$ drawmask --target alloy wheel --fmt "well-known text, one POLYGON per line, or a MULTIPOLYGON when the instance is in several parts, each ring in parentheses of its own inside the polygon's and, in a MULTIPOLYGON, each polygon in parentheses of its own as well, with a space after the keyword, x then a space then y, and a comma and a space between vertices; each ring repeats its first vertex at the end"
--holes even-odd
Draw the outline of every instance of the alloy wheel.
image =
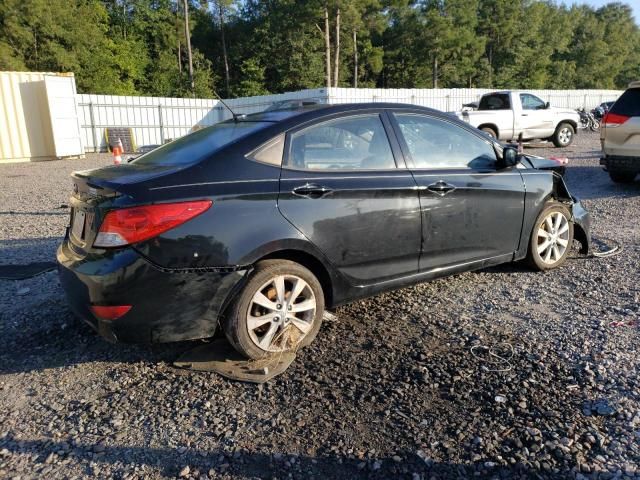
POLYGON ((278 275, 263 284, 252 297, 247 313, 247 328, 250 338, 255 345, 264 351, 273 352, 280 352, 295 348, 307 334, 311 331, 316 313, 316 300, 312 289, 306 281, 296 275, 278 275))
POLYGON ((571 129, 569 127, 565 127, 561 129, 559 133, 558 138, 561 144, 565 145, 569 144, 572 138, 573 133, 571 129))
POLYGON ((553 211, 549 213, 539 225, 537 235, 537 252, 543 262, 550 265, 557 262, 562 258, 569 247, 569 221, 562 212, 553 211))

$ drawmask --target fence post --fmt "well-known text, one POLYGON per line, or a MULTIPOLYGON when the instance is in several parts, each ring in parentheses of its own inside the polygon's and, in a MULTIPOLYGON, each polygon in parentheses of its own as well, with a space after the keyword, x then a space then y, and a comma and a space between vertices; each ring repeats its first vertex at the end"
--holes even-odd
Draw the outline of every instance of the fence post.
POLYGON ((160 133, 160 140, 161 144, 164 144, 164 126, 163 119, 162 104, 158 104, 159 123, 160 133))
POLYGON ((93 102, 90 101, 89 106, 90 118, 92 134, 94 150, 95 154, 100 152, 100 145, 98 144, 96 127, 94 115, 94 106, 93 102))
POLYGON ((449 112, 450 110, 450 96, 448 93, 446 96, 446 111, 449 112))

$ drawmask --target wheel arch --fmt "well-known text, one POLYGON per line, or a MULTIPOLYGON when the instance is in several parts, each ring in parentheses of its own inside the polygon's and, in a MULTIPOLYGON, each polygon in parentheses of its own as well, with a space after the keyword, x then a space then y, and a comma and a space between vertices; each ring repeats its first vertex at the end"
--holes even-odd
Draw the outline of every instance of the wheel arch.
POLYGON ((477 127, 479 131, 480 130, 483 128, 489 128, 493 130, 496 134, 496 139, 498 139, 500 134, 500 132, 496 124, 490 123, 482 123, 477 127))
POLYGON ((259 258, 255 263, 265 260, 271 260, 276 259, 293 261, 303 266, 312 272, 316 277, 322 286, 325 302, 325 306, 329 307, 333 305, 335 277, 323 262, 311 253, 303 250, 289 248, 273 251, 259 258))
POLYGON ((562 124, 567 123, 565 124, 570 124, 577 133, 578 127, 578 125, 576 121, 572 119, 563 119, 558 122, 556 126, 556 130, 562 124))

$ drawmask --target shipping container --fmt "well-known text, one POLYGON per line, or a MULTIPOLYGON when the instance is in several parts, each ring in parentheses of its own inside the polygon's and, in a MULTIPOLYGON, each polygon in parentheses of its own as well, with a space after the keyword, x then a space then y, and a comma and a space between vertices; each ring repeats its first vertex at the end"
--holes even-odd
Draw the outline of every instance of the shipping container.
POLYGON ((47 160, 68 157, 80 156, 84 154, 79 124, 75 80, 73 73, 13 72, 0 72, 0 162, 14 162, 47 160))

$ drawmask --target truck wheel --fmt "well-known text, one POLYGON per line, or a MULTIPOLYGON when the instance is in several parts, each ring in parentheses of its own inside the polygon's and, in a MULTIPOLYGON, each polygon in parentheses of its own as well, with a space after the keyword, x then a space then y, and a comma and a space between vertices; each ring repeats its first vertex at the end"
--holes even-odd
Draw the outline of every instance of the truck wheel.
POLYGON ((560 148, 569 146, 573 141, 575 134, 574 128, 571 124, 567 123, 560 123, 557 127, 553 136, 552 140, 555 146, 556 147, 560 148))
POLYGON ((482 127, 480 130, 486 133, 493 138, 496 138, 497 140, 497 134, 493 128, 489 127, 482 127))

